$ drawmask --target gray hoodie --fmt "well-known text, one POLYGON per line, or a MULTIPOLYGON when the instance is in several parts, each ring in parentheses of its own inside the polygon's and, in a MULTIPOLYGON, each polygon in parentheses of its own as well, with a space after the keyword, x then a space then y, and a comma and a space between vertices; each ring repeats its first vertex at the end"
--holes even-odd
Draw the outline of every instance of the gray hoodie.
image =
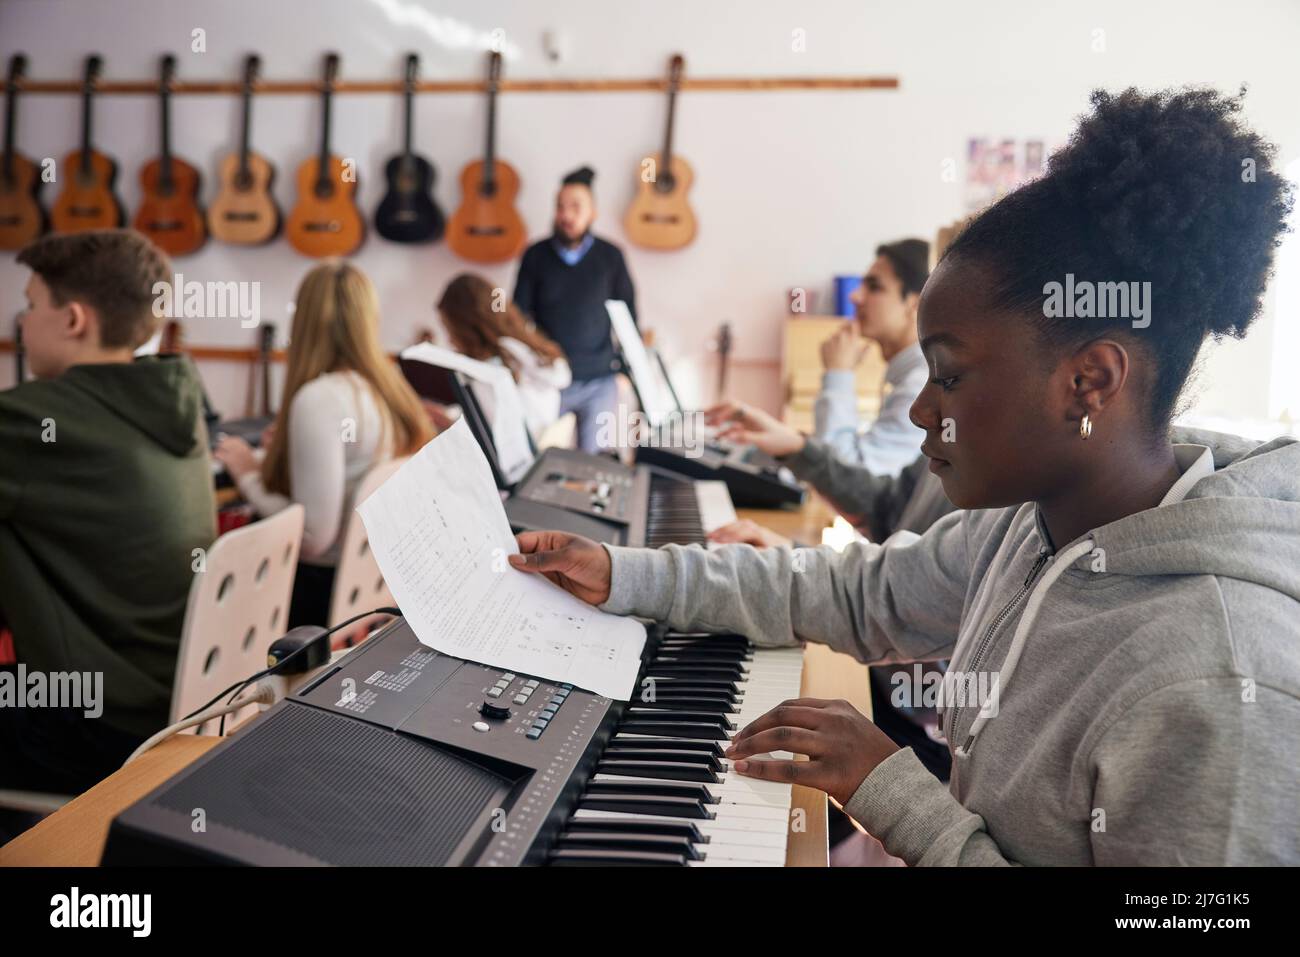
MULTIPOLYGON (((1213 437, 1214 472, 1189 471, 1163 504, 1093 530, 1054 553, 1035 506, 952 513, 920 537, 903 531, 883 545, 856 543, 845 550, 666 547, 660 550, 612 549, 612 591, 604 610, 665 620, 674 628, 739 632, 765 647, 817 640, 866 662, 950 659, 954 684, 944 688, 942 726, 954 755, 949 788, 933 778, 907 748, 888 757, 862 782, 845 809, 908 864, 1300 864, 1300 443, 1284 438, 1253 448, 1237 438, 1213 437)), ((1180 446, 1183 470, 1202 448, 1180 446)))

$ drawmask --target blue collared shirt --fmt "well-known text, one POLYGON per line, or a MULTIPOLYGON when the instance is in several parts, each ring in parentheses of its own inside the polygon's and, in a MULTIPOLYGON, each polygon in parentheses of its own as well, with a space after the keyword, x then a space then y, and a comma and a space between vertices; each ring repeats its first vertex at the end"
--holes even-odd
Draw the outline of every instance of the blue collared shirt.
POLYGON ((567 265, 572 266, 578 264, 591 248, 594 243, 594 235, 589 231, 576 247, 567 247, 558 237, 552 238, 552 245, 556 252, 567 265))

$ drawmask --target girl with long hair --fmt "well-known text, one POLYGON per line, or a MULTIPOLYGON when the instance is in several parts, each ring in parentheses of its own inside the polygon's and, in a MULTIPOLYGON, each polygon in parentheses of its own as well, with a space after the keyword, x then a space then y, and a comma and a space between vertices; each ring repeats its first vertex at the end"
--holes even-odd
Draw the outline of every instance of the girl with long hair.
POLYGON ((327 262, 308 272, 296 295, 283 397, 260 463, 246 441, 224 437, 213 454, 224 464, 244 496, 264 517, 297 502, 305 507, 305 527, 288 626, 326 623, 339 546, 357 487, 368 470, 385 460, 414 453, 433 436, 431 424, 418 398, 379 343, 379 298, 369 278, 349 262, 327 262))
MULTIPOLYGON (((454 278, 445 289, 436 307, 454 349, 476 360, 501 363, 509 369, 519 388, 529 430, 535 439, 559 417, 561 391, 573 381, 569 365, 560 347, 530 323, 513 302, 505 298, 504 290, 494 289, 488 281, 477 275, 465 273, 454 278)), ((479 400, 490 399, 484 389, 479 400)))

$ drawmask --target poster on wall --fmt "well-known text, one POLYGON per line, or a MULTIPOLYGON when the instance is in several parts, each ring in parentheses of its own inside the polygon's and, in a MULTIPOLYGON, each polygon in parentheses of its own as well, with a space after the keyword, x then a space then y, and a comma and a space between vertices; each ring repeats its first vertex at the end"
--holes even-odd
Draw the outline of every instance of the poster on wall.
POLYGON ((1040 139, 1018 141, 1011 138, 992 140, 985 138, 970 138, 968 142, 965 198, 965 209, 968 214, 980 211, 1018 187, 1042 174, 1045 160, 1044 142, 1040 139))

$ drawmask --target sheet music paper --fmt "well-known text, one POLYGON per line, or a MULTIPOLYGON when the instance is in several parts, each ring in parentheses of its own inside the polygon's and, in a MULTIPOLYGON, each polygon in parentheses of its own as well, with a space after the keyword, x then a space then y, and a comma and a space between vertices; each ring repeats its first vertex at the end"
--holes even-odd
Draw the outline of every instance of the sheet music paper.
POLYGON ((656 427, 662 426, 667 415, 678 411, 669 391, 662 385, 660 376, 646 348, 626 303, 620 300, 606 300, 605 305, 613 332, 628 366, 628 371, 643 405, 643 411, 650 425, 656 427))
POLYGON ((610 698, 630 700, 646 636, 644 625, 633 619, 610 615, 584 603, 543 577, 511 568, 505 557, 519 551, 484 455, 463 419, 428 443, 358 507, 375 557, 394 598, 419 640, 437 651, 548 680, 568 683, 610 698))
POLYGON ((410 346, 401 353, 401 358, 424 362, 442 368, 461 372, 492 391, 489 425, 501 470, 507 482, 512 484, 522 478, 534 460, 526 428, 526 418, 517 385, 506 367, 474 359, 428 342, 410 346))

